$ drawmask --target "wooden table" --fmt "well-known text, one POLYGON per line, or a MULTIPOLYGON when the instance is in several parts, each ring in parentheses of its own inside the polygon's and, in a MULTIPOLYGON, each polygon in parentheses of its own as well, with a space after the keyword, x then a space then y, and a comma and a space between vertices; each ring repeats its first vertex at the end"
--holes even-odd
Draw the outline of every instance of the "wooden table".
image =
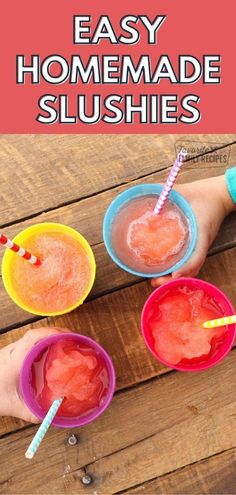
MULTIPOLYGON (((0 221, 5 232, 12 236, 26 226, 43 221, 59 221, 78 229, 93 246, 98 268, 95 286, 88 300, 82 307, 70 314, 55 318, 38 318, 19 309, 11 301, 0 283, 1 311, 1 347, 19 338, 29 329, 45 325, 56 325, 90 335, 104 346, 113 358, 117 376, 117 391, 110 407, 97 421, 73 432, 51 428, 33 461, 24 459, 24 453, 37 428, 14 418, 0 418, 0 494, 38 494, 42 495, 77 494, 105 495, 117 493, 142 494, 236 494, 236 349, 232 350, 229 356, 218 366, 201 374, 182 373, 170 371, 157 362, 146 349, 140 334, 140 311, 147 297, 151 292, 150 283, 129 275, 115 266, 106 253, 102 240, 102 221, 105 210, 115 196, 131 184, 163 181, 176 155, 176 146, 183 144, 191 151, 193 158, 185 164, 179 178, 179 183, 221 174, 236 163, 236 135, 192 135, 50 136, 31 135, 27 136, 1 136, 0 157, 1 198, 0 205, 0 221), (79 443, 74 446, 68 445, 68 434, 78 433, 79 443), (86 472, 92 476, 93 482, 85 487, 81 480, 86 472)), ((225 222, 212 248, 200 275, 223 289, 236 306, 236 215, 232 214, 225 222)))

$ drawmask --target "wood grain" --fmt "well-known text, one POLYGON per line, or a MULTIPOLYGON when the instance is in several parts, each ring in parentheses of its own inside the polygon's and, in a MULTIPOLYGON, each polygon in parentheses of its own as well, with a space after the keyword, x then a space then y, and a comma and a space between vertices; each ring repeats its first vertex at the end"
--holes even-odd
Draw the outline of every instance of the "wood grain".
MULTIPOLYGON (((15 418, 0 418, 0 494, 35 495, 107 495, 121 492, 172 495, 236 495, 235 475, 236 438, 235 417, 235 380, 236 349, 232 350, 229 356, 219 366, 200 374, 170 372, 155 360, 146 349, 140 333, 140 315, 143 304, 152 290, 150 284, 127 274, 115 266, 106 253, 102 240, 102 220, 108 204, 122 190, 137 183, 163 181, 179 147, 186 146, 193 158, 186 163, 178 179, 179 183, 222 174, 226 168, 236 164, 236 135, 185 135, 55 136, 13 136, 0 136, 0 178, 1 182, 0 223, 5 226, 9 236, 13 236, 24 227, 40 221, 56 221, 70 225, 80 231, 93 246, 98 266, 97 280, 90 298, 81 308, 67 315, 30 322, 31 315, 20 310, 12 303, 0 284, 1 312, 1 329, 17 328, 0 335, 0 348, 22 337, 29 329, 47 325, 65 327, 91 336, 103 345, 112 357, 117 372, 117 392, 109 409, 97 421, 78 430, 79 444, 73 448, 67 444, 68 431, 51 428, 33 461, 24 459, 24 452, 37 428, 15 418), (95 482, 84 488, 80 479, 86 471, 91 474, 95 482)), ((232 214, 226 219, 199 276, 214 283, 229 295, 236 308, 236 215, 232 214)))
MULTIPOLYGON (((63 222, 73 227, 78 230, 87 238, 91 245, 95 245, 102 242, 102 224, 104 215, 107 208, 114 198, 128 187, 144 183, 150 183, 163 182, 167 174, 166 170, 160 170, 140 179, 134 179, 131 184, 125 184, 95 195, 86 199, 79 200, 72 204, 55 209, 49 212, 40 214, 29 220, 20 222, 7 228, 8 236, 12 237, 20 231, 33 223, 46 222, 46 221, 63 222), (96 218, 95 222, 92 220, 96 218)), ((187 162, 178 177, 178 183, 191 182, 200 178, 207 178, 220 175, 224 173, 227 167, 233 166, 236 161, 236 144, 227 147, 226 149, 229 156, 226 163, 218 163, 215 161, 206 163, 201 156, 196 163, 196 159, 187 162)), ((213 152, 206 157, 215 159, 215 152, 213 152)), ((226 150, 220 150, 223 154, 226 150)))
MULTIPOLYGON (((88 298, 88 301, 101 296, 115 289, 117 290, 129 286, 133 283, 141 282, 141 278, 131 275, 117 267, 113 262, 107 253, 103 244, 93 247, 97 266, 97 272, 95 284, 88 298)), ((38 317, 26 312, 17 306, 15 304, 6 293, 0 277, 0 282, 1 318, 1 330, 11 329, 12 327, 25 325, 32 320, 37 321, 38 317)), ((235 246, 236 236, 236 215, 232 214, 232 220, 225 226, 223 225, 217 241, 214 245, 212 252, 216 254, 226 247, 226 246, 220 242, 227 242, 227 246, 231 246, 235 246), (227 230, 229 235, 227 238, 227 230), (235 231, 233 229, 235 225, 235 231), (235 240, 229 240, 235 238, 235 240)), ((232 263, 233 272, 234 274, 235 254, 233 247, 231 248, 232 252, 229 256, 229 263, 232 263)), ((222 284, 227 285, 231 284, 231 281, 228 282, 222 278, 219 285, 223 288, 222 284)), ((211 275, 210 272, 208 279, 210 281, 214 279, 215 274, 211 275)), ((201 273, 205 273, 204 267, 202 271, 199 275, 201 278, 201 273)), ((224 264, 224 255, 222 255, 222 261, 224 264)))
POLYGON ((3 494, 64 494, 85 493, 101 495, 112 494, 168 473, 236 446, 235 410, 236 404, 235 392, 236 376, 232 371, 236 364, 236 351, 232 351, 230 355, 219 365, 205 373, 171 373, 149 382, 117 394, 108 410, 96 422, 79 429, 79 446, 71 447, 66 445, 67 431, 51 429, 48 433, 34 460, 30 462, 24 458, 24 452, 36 428, 32 427, 24 431, 11 434, 0 440, 1 452, 1 468, 0 481, 3 494), (84 467, 93 477, 95 482, 90 486, 83 488, 80 481, 81 472, 84 467))
MULTIPOLYGON (((97 273, 95 285, 91 294, 92 298, 103 294, 115 289, 129 285, 134 282, 140 280, 136 277, 131 275, 120 269, 113 263, 108 255, 102 242, 102 225, 104 214, 108 206, 115 196, 127 188, 127 184, 105 192, 92 197, 38 216, 33 219, 21 222, 7 228, 7 232, 10 238, 15 236, 18 232, 32 224, 49 221, 61 222, 71 226, 82 233, 88 240, 93 247, 97 264, 97 273), (96 217, 96 221, 92 220, 96 217)), ((192 181, 198 179, 200 174, 204 178, 222 174, 225 170, 225 163, 212 162, 210 158, 216 159, 214 151, 207 155, 209 163, 204 162, 202 156, 197 164, 192 161, 187 163, 178 180, 179 183, 192 181)), ((15 306, 6 293, 2 283, 0 283, 0 295, 2 310, 1 328, 9 328, 17 323, 24 324, 33 318, 38 319, 15 306)), ((218 252, 222 250, 236 245, 236 214, 234 213, 228 217, 224 223, 210 252, 218 252)), ((163 181, 166 175, 166 171, 161 171, 146 177, 145 181, 150 183, 163 181)), ((228 165, 230 166, 236 163, 236 144, 226 148, 230 148, 230 154, 228 158, 228 165)), ((132 185, 143 183, 144 179, 140 179, 132 183, 132 185)), ((222 155, 216 155, 223 159, 225 150, 221 150, 222 155)), ((1 248, 0 255, 0 260, 4 252, 1 248)))
MULTIPOLYGON (((11 331, 0 336, 0 348, 22 337, 29 328, 37 328, 43 325, 67 327, 73 331, 88 335, 101 343, 112 357, 117 375, 117 389, 126 388, 164 373, 168 370, 155 360, 146 348, 140 333, 140 317, 143 304, 152 290, 149 282, 142 282, 132 286, 106 295, 86 303, 77 310, 69 314, 54 318, 47 318, 11 331)), ((235 262, 236 248, 208 257, 200 276, 219 286, 230 298, 236 308, 236 267, 235 262)), ((22 425, 10 418, 0 419, 0 435, 14 430, 22 425)))
MULTIPOLYGON (((32 328, 38 328, 44 325, 62 327, 68 328, 72 331, 87 335, 99 342, 108 352, 111 356, 115 367, 117 377, 117 381, 116 385, 118 390, 132 385, 141 381, 155 376, 160 373, 164 372, 165 368, 156 361, 149 352, 144 344, 141 334, 140 327, 140 314, 145 301, 152 290, 149 283, 144 282, 116 292, 115 292, 89 302, 85 304, 77 310, 69 314, 54 318, 49 318, 16 329, 1 335, 0 340, 0 348, 16 340, 24 335, 26 331, 32 328)), ((0 417, 0 434, 7 432, 6 418, 2 426, 0 417)), ((9 428, 11 423, 10 419, 9 428)))
POLYGON ((236 135, 230 135, 165 135, 161 136, 155 135, 58 135, 0 135, 0 177, 1 183, 0 206, 0 224, 7 224, 19 219, 68 203, 135 179, 171 165, 176 154, 175 147, 176 142, 182 143, 187 142, 193 156, 200 154, 211 147, 216 148, 236 141, 236 135))
POLYGON ((131 495, 174 495, 178 494, 185 495, 235 495, 236 491, 236 480, 235 476, 236 464, 236 449, 234 448, 205 460, 179 470, 146 483, 138 487, 122 492, 131 495))

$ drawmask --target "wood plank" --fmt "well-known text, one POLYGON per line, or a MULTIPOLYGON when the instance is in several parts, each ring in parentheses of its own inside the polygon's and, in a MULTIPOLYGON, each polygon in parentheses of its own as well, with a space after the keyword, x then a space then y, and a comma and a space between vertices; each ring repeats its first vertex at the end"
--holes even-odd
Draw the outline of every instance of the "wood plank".
MULTIPOLYGON (((63 480, 67 479, 66 480, 67 486, 67 489, 69 489, 70 481, 70 476, 67 476, 67 471, 69 464, 64 464, 63 467, 63 473, 65 473, 61 476, 64 476, 63 480)), ((78 480, 81 475, 81 468, 79 468, 79 472, 77 468, 76 469, 76 474, 73 474, 73 478, 75 475, 76 481, 76 493, 78 493, 78 483, 77 485, 78 480)), ((47 478, 49 481, 49 484, 51 484, 51 480, 50 482, 51 477, 49 471, 48 473, 48 479, 47 476, 45 478, 46 483, 45 486, 45 493, 54 493, 52 491, 50 492, 47 482, 47 478)), ((59 482, 59 487, 57 491, 60 493, 60 489, 62 488, 62 486, 60 478, 59 477, 59 481, 55 480, 55 483, 52 483, 53 490, 57 489, 56 488, 57 482, 59 482)), ((13 488, 14 482, 14 476, 13 476, 10 481, 10 490, 13 489, 14 491, 14 486, 13 488)), ((42 487, 40 486, 38 494, 39 493, 44 493, 44 492, 40 490, 44 490, 44 487, 42 487)), ((22 433, 24 432, 19 432, 20 435, 24 434, 22 433)), ((13 455, 12 459, 15 460, 15 458, 13 455)), ((11 493, 15 493, 13 490, 12 492, 8 492, 11 493)), ((38 469, 38 466, 36 466, 36 469, 38 469)), ((69 493, 69 491, 68 491, 64 493, 69 493)), ((121 356, 121 360, 123 357, 124 356, 121 356)), ((104 493, 103 491, 99 493, 104 493)), ((63 461, 64 463, 64 459, 63 457, 63 461)), ((73 485, 73 489, 74 491, 74 487, 73 485)), ((17 425, 16 423, 15 428, 17 425)), ((61 492, 62 494, 63 492, 63 491, 61 492)), ((228 263, 228 258, 227 261, 228 263)), ((69 471, 71 470, 70 468, 69 471)), ((83 489, 82 492, 83 494, 83 489)))
POLYGON ((223 363, 200 375, 196 373, 170 373, 162 377, 117 394, 108 411, 95 422, 82 428, 77 432, 80 440, 78 446, 70 447, 66 445, 67 431, 51 429, 33 462, 24 459, 24 452, 36 428, 32 427, 22 432, 16 432, 1 439, 1 466, 0 483, 4 494, 65 494, 85 493, 89 494, 106 495, 121 491, 154 478, 171 472, 236 446, 235 410, 236 404, 235 392, 236 376, 232 371, 236 364, 236 351, 232 351, 223 363), (83 488, 80 481, 81 471, 84 467, 94 478, 93 485, 83 488))
MULTIPOLYGON (((13 237, 17 233, 28 226, 40 222, 49 221, 62 222, 73 227, 78 230, 86 237, 93 247, 97 263, 97 273, 96 282, 90 297, 96 297, 113 289, 123 287, 139 280, 137 277, 133 276, 118 268, 111 260, 106 251, 102 242, 102 223, 105 211, 112 200, 116 195, 128 187, 125 185, 84 200, 78 202, 38 216, 33 219, 25 221, 7 228, 9 237, 13 237), (93 221, 95 216, 96 222, 93 221)), ((0 284, 0 296, 2 307, 2 311, 1 328, 7 328, 18 323, 23 324, 32 319, 33 315, 29 314, 14 305, 6 293, 2 284, 0 284)), ((198 179, 200 173, 202 178, 214 176, 224 173, 225 169, 225 163, 217 165, 216 162, 204 163, 201 158, 197 165, 190 161, 180 174, 179 183, 187 182, 198 179)), ((226 219, 214 244, 211 252, 217 252, 223 249, 236 245, 236 215, 232 214, 226 219)), ((132 185, 141 183, 145 181, 150 183, 163 181, 166 175, 166 171, 161 171, 139 180, 132 182, 132 185)), ((230 147, 231 150, 228 165, 231 166, 236 162, 236 144, 230 147)), ((214 152, 207 157, 214 158, 215 154, 214 152)), ((3 248, 0 253, 0 260, 4 252, 3 248)))
MULTIPOLYGON (((144 302, 152 290, 149 282, 143 282, 124 289, 120 290, 86 303, 78 310, 66 315, 55 318, 48 318, 8 332, 0 336, 0 348, 20 338, 29 328, 37 328, 43 325, 67 327, 74 331, 88 335, 101 343, 112 357, 117 375, 117 389, 121 390, 166 372, 168 368, 164 367, 154 359, 145 346, 140 333, 140 315, 144 302)), ((208 258, 201 273, 201 277, 219 286, 230 298, 236 308, 236 267, 235 262, 236 248, 217 254, 208 258)), ((9 432, 21 427, 23 423, 11 418, 0 418, 0 435, 9 432)))
MULTIPOLYGON (((90 336, 100 343, 108 352, 111 356, 116 370, 117 380, 117 389, 121 389, 146 379, 157 375, 163 373, 166 369, 152 357, 143 342, 140 330, 140 316, 143 305, 146 299, 151 292, 150 284, 146 283, 141 283, 120 291, 96 299, 83 305, 79 310, 60 317, 46 319, 8 332, 0 336, 0 347, 3 347, 9 343, 23 336, 25 332, 31 328, 36 328, 45 325, 70 328, 73 331, 90 336)), ((0 435, 19 428, 25 424, 21 421, 0 417, 0 435)))
POLYGON ((176 472, 158 478, 133 489, 122 492, 131 495, 167 495, 194 495, 235 495, 236 491, 236 481, 235 477, 236 461, 236 449, 234 448, 205 460, 184 468, 176 472))
POLYGON ((218 254, 214 255, 208 257, 205 263, 200 272, 199 277, 218 286, 221 290, 227 294, 236 309, 236 285, 233 281, 236 276, 236 248, 233 248, 218 254))
MULTIPOLYGON (((166 170, 160 170, 139 179, 135 179, 121 186, 117 186, 112 189, 88 198, 63 207, 58 208, 46 213, 40 214, 29 220, 20 222, 7 228, 8 236, 12 237, 24 228, 35 223, 51 221, 58 222, 63 222, 73 227, 78 230, 87 238, 91 245, 95 245, 102 242, 102 225, 104 214, 111 201, 120 193, 129 187, 137 184, 163 182, 167 174, 166 170), (91 221, 95 216, 96 222, 91 221)), ((216 157, 215 152, 205 156, 214 160, 209 162, 204 162, 204 157, 200 157, 197 162, 194 160, 187 162, 178 177, 178 183, 190 182, 202 178, 207 178, 222 175, 228 167, 233 166, 236 161, 236 144, 226 147, 229 156, 226 163, 217 163, 216 157)), ((220 153, 226 153, 224 148, 220 153)))
MULTIPOLYGON (((92 300, 105 294, 112 290, 116 289, 117 290, 129 286, 133 283, 140 282, 142 279, 129 274, 115 265, 107 253, 103 244, 95 246, 94 250, 97 266, 97 275, 94 287, 88 299, 88 301, 92 300)), ((11 329, 12 327, 25 325, 29 322, 34 320, 37 321, 38 317, 24 311, 14 304, 5 291, 2 283, 0 283, 0 296, 2 313, 1 316, 1 328, 0 330, 11 329)), ((232 215, 233 224, 228 225, 229 232, 234 224, 236 229, 236 215, 232 215)), ((213 252, 218 253, 220 244, 215 244, 214 251, 213 252)), ((233 256, 229 255, 234 267, 234 261, 235 251, 233 251, 233 256)), ((202 278, 202 273, 205 273, 204 267, 198 276, 202 278)), ((222 227, 221 234, 223 239, 224 233, 224 227, 222 227)), ((211 273, 208 278, 209 281, 213 280, 211 273)), ((208 263, 208 257, 207 259, 205 263, 208 263)), ((236 245, 232 241, 233 246, 236 245)), ((222 258, 224 261, 224 257, 222 254, 222 258)))
POLYGON ((0 207, 0 224, 8 224, 18 219, 41 212, 115 186, 140 177, 171 165, 175 156, 175 141, 187 142, 194 156, 201 154, 200 142, 203 149, 216 148, 236 141, 236 135, 197 135, 189 137, 189 135, 162 135, 72 135, 0 135, 0 176, 1 184, 0 207))
POLYGON ((236 244, 236 216, 235 212, 228 215, 228 216, 224 221, 216 238, 214 242, 209 251, 209 254, 213 254, 218 252, 222 250, 229 249, 235 246, 236 244))

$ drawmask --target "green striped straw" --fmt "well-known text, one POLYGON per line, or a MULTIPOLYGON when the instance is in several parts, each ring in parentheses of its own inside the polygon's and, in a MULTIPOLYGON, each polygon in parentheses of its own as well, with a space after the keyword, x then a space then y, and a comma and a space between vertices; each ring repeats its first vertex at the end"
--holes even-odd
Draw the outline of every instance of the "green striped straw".
POLYGON ((24 456, 28 459, 32 459, 34 456, 44 437, 54 418, 64 398, 60 398, 55 400, 52 404, 45 417, 38 430, 28 448, 24 456))

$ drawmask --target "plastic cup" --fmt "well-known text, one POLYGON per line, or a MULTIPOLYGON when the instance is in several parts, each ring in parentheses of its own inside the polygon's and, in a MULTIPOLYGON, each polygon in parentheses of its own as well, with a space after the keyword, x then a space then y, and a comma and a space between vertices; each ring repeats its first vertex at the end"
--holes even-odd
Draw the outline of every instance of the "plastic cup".
POLYGON ((163 189, 163 185, 157 184, 145 184, 132 187, 119 194, 112 202, 106 211, 103 224, 103 237, 106 248, 110 256, 117 265, 124 270, 130 273, 138 276, 151 278, 166 275, 175 271, 185 264, 191 255, 195 247, 197 239, 197 224, 195 215, 190 205, 183 196, 172 189, 169 196, 168 200, 177 205, 184 215, 188 222, 190 235, 189 238, 189 242, 185 253, 181 260, 166 270, 152 273, 146 273, 135 270, 124 264, 117 255, 112 245, 111 238, 111 228, 115 217, 122 207, 132 200, 141 196, 154 195, 158 197, 163 189))
MULTIPOLYGON (((60 311, 52 312, 45 312, 36 310, 22 300, 20 296, 13 287, 11 277, 11 267, 12 261, 17 255, 9 249, 5 251, 2 262, 2 277, 5 288, 12 300, 21 308, 33 314, 44 316, 55 316, 67 313, 73 310, 83 303, 91 290, 94 283, 96 271, 96 265, 93 252, 87 240, 78 232, 72 228, 62 224, 49 222, 47 223, 42 223, 31 226, 20 232, 13 240, 20 245, 26 242, 28 238, 35 234, 51 232, 56 232, 66 234, 78 241, 89 257, 91 269, 90 280, 86 291, 81 298, 72 305, 67 308, 60 311)), ((22 263, 26 263, 28 262, 22 259, 22 263)))
POLYGON ((72 340, 78 343, 83 344, 93 349, 99 357, 101 357, 108 372, 109 382, 107 394, 101 404, 93 411, 86 415, 75 417, 55 417, 52 422, 52 425, 64 428, 70 428, 82 426, 93 421, 103 413, 109 405, 113 396, 115 388, 115 371, 111 359, 105 350, 97 343, 89 337, 69 332, 71 333, 55 334, 51 335, 43 339, 33 346, 27 355, 22 366, 20 376, 20 394, 26 405, 37 418, 42 421, 45 417, 46 413, 36 401, 30 381, 32 366, 35 360, 37 360, 50 345, 59 341, 60 340, 72 340))
MULTIPOLYGON (((171 289, 175 289, 178 287, 187 287, 191 289, 202 290, 214 299, 222 309, 222 313, 228 316, 235 314, 234 308, 227 296, 222 291, 212 284, 199 279, 191 278, 181 278, 169 282, 156 289, 149 297, 144 305, 141 317, 141 327, 144 340, 148 348, 155 357, 159 361, 167 367, 181 371, 202 371, 210 368, 221 362, 229 352, 233 346, 236 334, 236 325, 227 325, 222 344, 214 355, 200 363, 195 362, 191 364, 179 364, 173 365, 160 357, 154 348, 152 334, 151 336, 148 327, 148 315, 153 306, 154 301, 155 302, 167 292, 169 293, 171 289)), ((202 331, 206 331, 203 328, 202 331)))

